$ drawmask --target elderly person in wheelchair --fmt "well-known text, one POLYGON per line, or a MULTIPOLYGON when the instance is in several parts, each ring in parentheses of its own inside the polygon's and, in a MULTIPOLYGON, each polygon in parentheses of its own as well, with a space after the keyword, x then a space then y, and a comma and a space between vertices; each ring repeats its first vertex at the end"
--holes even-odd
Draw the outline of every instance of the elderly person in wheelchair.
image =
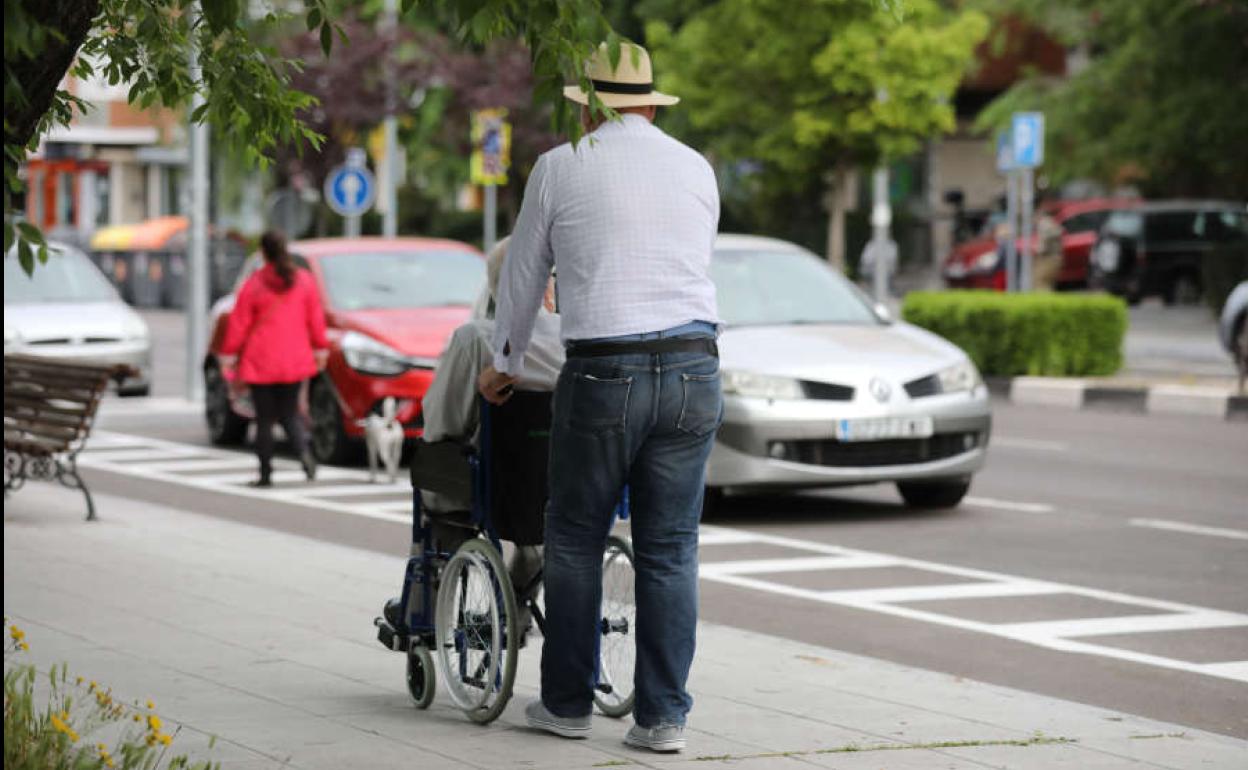
MULTIPOLYGON (((487 284, 474 306, 472 320, 456 329, 440 359, 435 377, 422 402, 424 425, 423 442, 428 445, 450 442, 479 447, 479 401, 476 390, 477 376, 494 359, 490 341, 494 331, 494 301, 508 240, 504 237, 487 255, 487 284)), ((549 393, 553 391, 565 359, 560 333, 559 317, 555 313, 553 277, 535 325, 533 342, 526 354, 526 377, 517 384, 517 389, 524 392, 549 393)), ((436 547, 451 552, 476 533, 468 515, 472 501, 460 495, 422 490, 422 507, 431 519, 436 547)), ((510 577, 521 601, 537 588, 535 581, 540 574, 542 557, 540 545, 520 541, 534 539, 532 532, 518 540, 509 568, 510 577)), ((393 598, 386 603, 386 616, 396 628, 402 627, 398 598, 393 598)), ((520 610, 520 625, 523 630, 531 623, 523 606, 520 610)))

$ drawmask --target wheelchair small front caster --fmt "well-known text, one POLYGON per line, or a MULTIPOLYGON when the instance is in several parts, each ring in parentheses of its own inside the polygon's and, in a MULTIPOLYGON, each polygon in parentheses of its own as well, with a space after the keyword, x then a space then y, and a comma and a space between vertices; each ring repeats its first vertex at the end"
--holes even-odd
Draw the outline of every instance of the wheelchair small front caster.
POLYGON ((416 708, 427 709, 434 699, 436 684, 436 675, 431 654, 425 647, 419 646, 409 651, 407 655, 407 684, 409 693, 415 702, 416 708))

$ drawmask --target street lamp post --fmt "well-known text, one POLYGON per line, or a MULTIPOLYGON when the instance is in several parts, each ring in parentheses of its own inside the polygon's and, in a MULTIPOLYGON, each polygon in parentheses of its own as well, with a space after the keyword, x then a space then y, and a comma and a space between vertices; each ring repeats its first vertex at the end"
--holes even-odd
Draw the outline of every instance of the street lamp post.
MULTIPOLYGON (((209 187, 208 172, 208 125, 204 122, 190 124, 189 131, 190 170, 190 226, 188 242, 187 297, 186 312, 186 392, 189 400, 202 401, 205 395, 200 366, 204 353, 206 320, 208 313, 208 206, 209 187)), ((205 101, 202 92, 202 70, 199 63, 199 52, 192 35, 189 64, 191 79, 196 88, 192 95, 190 109, 192 115, 205 101)))

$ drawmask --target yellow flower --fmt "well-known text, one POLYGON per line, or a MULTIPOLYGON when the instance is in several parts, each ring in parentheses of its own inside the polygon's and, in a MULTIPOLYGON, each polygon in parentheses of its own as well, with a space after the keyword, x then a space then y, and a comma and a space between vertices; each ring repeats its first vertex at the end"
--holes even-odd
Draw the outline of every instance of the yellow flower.
POLYGON ((18 646, 23 651, 28 651, 29 649, 29 645, 25 642, 20 642, 18 646))
POLYGON ((146 700, 146 705, 149 710, 155 708, 154 702, 151 700, 146 700))
POLYGON ((61 715, 53 714, 49 716, 54 728, 58 731, 65 734, 70 738, 71 742, 76 742, 80 739, 78 733, 70 726, 67 723, 68 716, 66 712, 62 712, 64 719, 61 715))
POLYGON ((132 717, 133 721, 137 723, 141 721, 141 719, 140 715, 136 714, 135 713, 132 717))
POLYGON ((10 627, 10 635, 13 640, 19 642, 23 640, 25 636, 25 632, 15 625, 10 627))
POLYGON ((149 734, 146 739, 146 743, 149 747, 153 747, 156 745, 157 739, 154 734, 149 734))
POLYGON ((172 735, 164 734, 159 735, 159 740, 162 744, 166 746, 170 745, 172 739, 172 735))
POLYGON ((80 686, 83 682, 84 681, 82 677, 80 676, 76 678, 76 684, 80 686))
POLYGON ((148 716, 147 723, 150 729, 154 732, 158 732, 162 726, 162 722, 158 716, 154 714, 148 716))
POLYGON ((93 693, 97 689, 98 685, 93 679, 89 684, 88 691, 93 693))

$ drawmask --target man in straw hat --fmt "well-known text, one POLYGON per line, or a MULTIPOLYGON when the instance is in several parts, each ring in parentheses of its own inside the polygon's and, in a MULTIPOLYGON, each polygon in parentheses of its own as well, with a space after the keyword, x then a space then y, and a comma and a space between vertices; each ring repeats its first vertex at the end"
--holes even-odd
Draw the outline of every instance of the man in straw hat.
POLYGON ((609 121, 590 113, 588 95, 576 85, 565 88, 565 96, 578 104, 588 136, 575 147, 565 143, 540 157, 530 176, 499 287, 494 366, 481 374, 478 387, 486 399, 501 404, 519 375, 547 276, 556 266, 566 362, 556 387, 552 428, 550 498, 545 534, 546 636, 543 649, 541 697, 525 708, 529 725, 566 737, 589 736, 598 644, 603 551, 614 508, 626 484, 630 491, 633 542, 636 553, 636 723, 624 739, 630 746, 672 752, 685 747, 684 726, 692 701, 685 687, 694 651, 697 614, 697 535, 706 463, 722 411, 716 340, 718 325, 715 291, 708 272, 720 210, 716 182, 707 160, 652 125, 658 106, 675 104, 679 99, 654 91, 649 55, 639 46, 623 44, 614 67, 606 44, 588 61, 587 74, 600 101, 620 114, 609 121))

